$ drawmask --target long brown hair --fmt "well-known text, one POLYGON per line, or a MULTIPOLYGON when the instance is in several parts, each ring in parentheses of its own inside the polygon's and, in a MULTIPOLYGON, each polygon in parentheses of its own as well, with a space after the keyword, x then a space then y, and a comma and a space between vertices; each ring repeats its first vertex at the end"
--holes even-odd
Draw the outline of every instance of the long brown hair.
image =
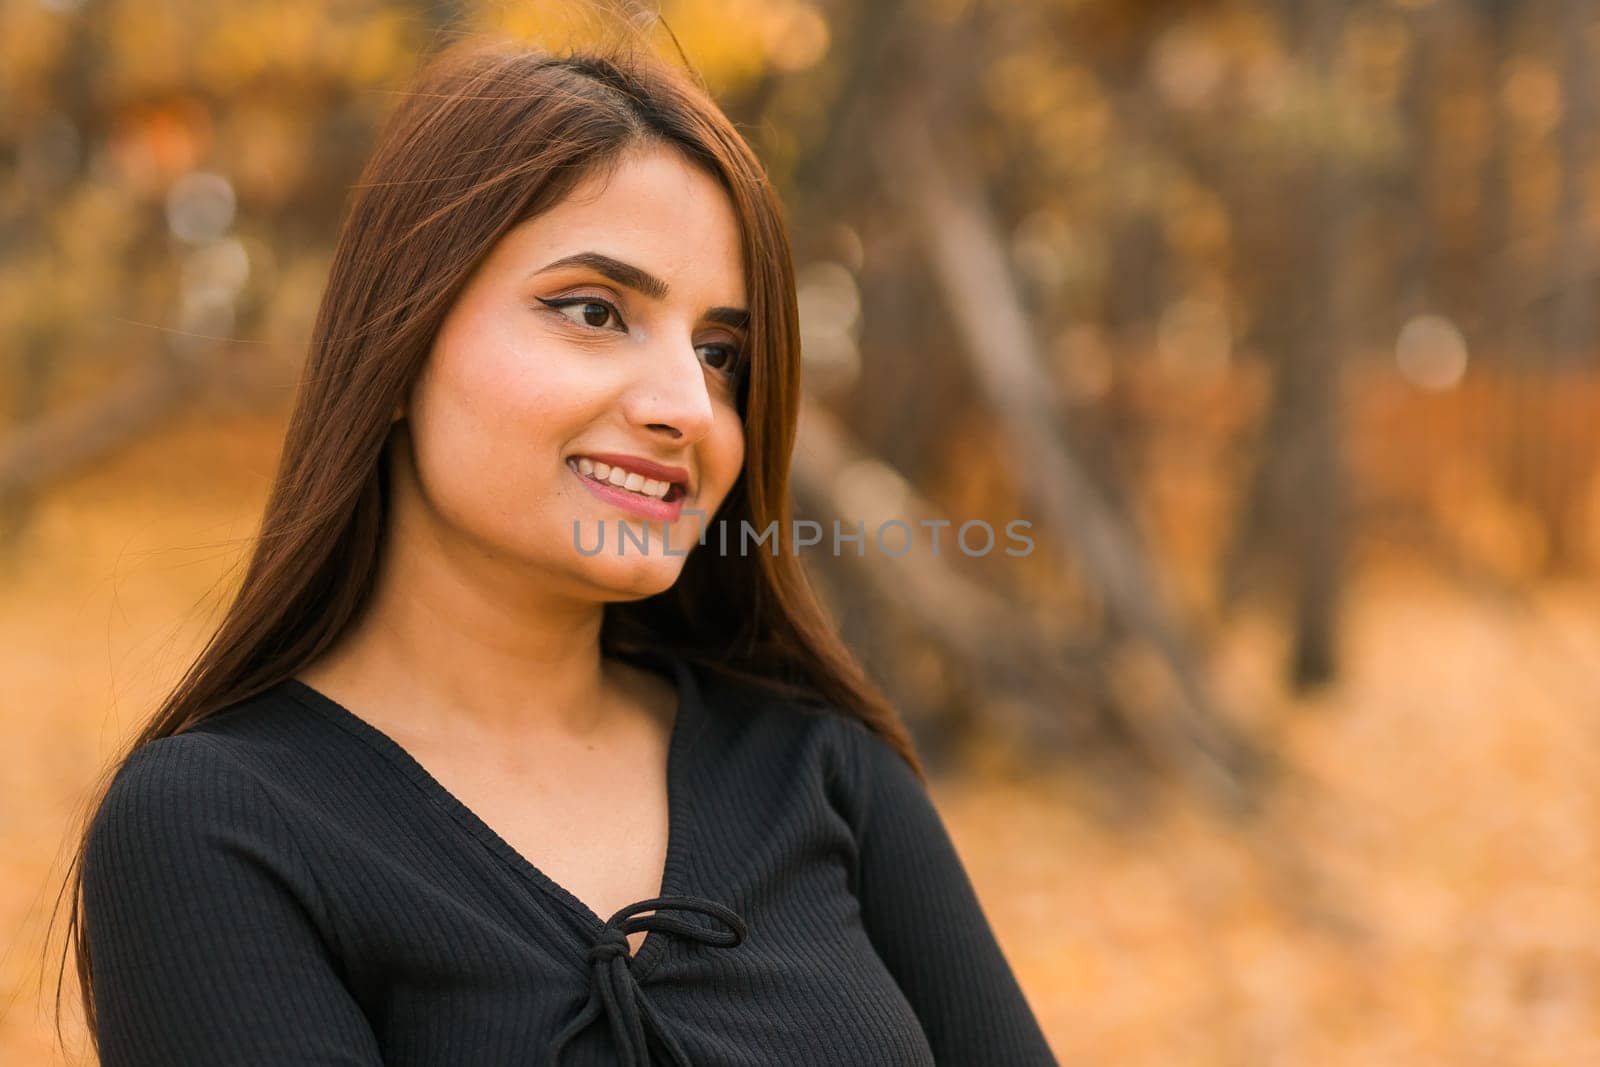
MULTIPOLYGON (((746 467, 716 516, 734 526, 791 528, 788 477, 800 392, 799 328, 791 252, 781 210, 760 162, 693 73, 670 65, 636 42, 596 45, 559 55, 518 42, 480 37, 445 47, 425 65, 384 127, 354 191, 340 232, 277 470, 241 584, 216 631, 182 679, 103 776, 95 806, 121 765, 139 746, 186 730, 210 715, 285 680, 328 648, 357 617, 372 590, 384 533, 390 416, 411 391, 445 315, 474 268, 510 228, 553 207, 583 178, 616 166, 627 149, 646 142, 673 145, 725 187, 740 224, 750 315, 748 361, 738 402, 746 433, 746 467)), ((838 638, 793 552, 691 553, 673 589, 640 601, 607 605, 601 630, 602 651, 664 650, 704 668, 792 694, 808 693, 865 723, 900 752, 921 778, 924 772, 901 720, 838 638)), ((67 955, 74 939, 82 1000, 91 1039, 99 1051, 90 947, 83 935, 82 881, 85 829, 66 878, 71 897, 67 955)))

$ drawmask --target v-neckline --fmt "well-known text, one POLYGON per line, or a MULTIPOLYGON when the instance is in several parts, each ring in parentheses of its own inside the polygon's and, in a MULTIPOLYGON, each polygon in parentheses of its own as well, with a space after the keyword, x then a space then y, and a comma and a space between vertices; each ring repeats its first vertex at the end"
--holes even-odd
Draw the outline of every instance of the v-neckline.
MULTIPOLYGON (((428 796, 517 872, 566 907, 588 926, 591 940, 605 929, 606 919, 517 850, 442 783, 393 737, 314 687, 292 675, 282 683, 291 697, 343 727, 383 755, 428 796)), ((682 850, 689 831, 687 823, 692 806, 685 801, 682 764, 691 722, 698 722, 698 691, 689 666, 679 657, 662 651, 630 652, 617 658, 652 661, 667 666, 672 674, 678 699, 669 736, 665 777, 668 809, 668 833, 659 896, 680 895, 688 890, 681 882, 682 850)), ((636 979, 643 977, 657 962, 668 937, 652 927, 627 962, 636 979)))

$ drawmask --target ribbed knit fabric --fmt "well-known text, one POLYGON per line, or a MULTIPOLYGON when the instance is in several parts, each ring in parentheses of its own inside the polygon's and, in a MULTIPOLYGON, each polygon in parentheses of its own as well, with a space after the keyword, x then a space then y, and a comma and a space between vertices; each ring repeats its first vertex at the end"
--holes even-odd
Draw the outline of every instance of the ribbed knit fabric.
POLYGON ((856 720, 818 705, 777 699, 667 656, 645 656, 677 683, 679 702, 668 754, 670 833, 661 894, 603 919, 513 849, 385 733, 296 678, 137 750, 119 772, 92 822, 84 867, 85 936, 93 958, 103 1065, 110 1067, 377 1065, 593 1067, 780 1065, 1048 1065, 1057 1063, 999 946, 939 815, 915 775, 894 750, 856 720), (625 935, 649 930, 636 955, 625 935))

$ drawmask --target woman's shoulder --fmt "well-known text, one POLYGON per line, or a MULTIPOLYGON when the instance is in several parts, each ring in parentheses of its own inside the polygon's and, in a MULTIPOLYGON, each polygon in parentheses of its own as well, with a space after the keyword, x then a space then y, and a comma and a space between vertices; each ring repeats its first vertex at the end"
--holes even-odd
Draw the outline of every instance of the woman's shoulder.
POLYGON ((205 817, 223 805, 235 806, 252 795, 252 776, 246 773, 224 739, 204 730, 192 730, 147 741, 126 754, 114 772, 93 821, 98 829, 110 824, 134 824, 149 832, 205 817))
POLYGON ((760 677, 729 673, 697 665, 694 670, 703 704, 711 715, 731 728, 773 736, 792 741, 802 736, 829 733, 850 716, 809 690, 800 690, 760 677))
POLYGON ((249 931, 269 909, 332 933, 321 882, 302 850, 297 827, 290 824, 275 796, 236 755, 237 743, 212 731, 194 728, 139 744, 119 763, 88 822, 81 859, 83 904, 97 952, 126 965, 183 950, 182 940, 249 931))
POLYGON ((156 886, 166 879, 181 878, 247 840, 255 844, 282 841, 271 800, 211 736, 195 731, 154 739, 138 746, 119 764, 89 821, 84 856, 86 886, 100 893, 133 891, 134 884, 156 886))
POLYGON ((286 755, 293 752, 308 719, 286 703, 276 688, 229 705, 204 717, 181 732, 149 740, 128 751, 114 770, 91 823, 91 834, 129 830, 143 835, 196 833, 208 820, 237 819, 255 809, 272 807, 271 791, 265 787, 286 755))
POLYGON ((700 683, 704 705, 717 725, 722 745, 713 747, 717 757, 793 771, 797 763, 820 766, 825 778, 848 791, 856 791, 891 762, 906 763, 897 750, 858 715, 813 692, 792 692, 749 681, 719 675, 707 677, 700 683))

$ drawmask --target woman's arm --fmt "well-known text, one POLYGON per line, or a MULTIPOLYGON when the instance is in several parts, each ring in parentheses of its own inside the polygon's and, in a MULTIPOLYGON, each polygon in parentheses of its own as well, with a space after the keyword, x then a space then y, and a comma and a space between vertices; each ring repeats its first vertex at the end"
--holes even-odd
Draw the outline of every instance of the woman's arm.
POLYGON ((326 926, 317 883, 268 793, 213 737, 183 733, 144 745, 120 768, 90 828, 84 863, 84 933, 91 955, 103 1067, 300 1066, 378 1067, 382 1061, 376 1037, 340 976, 323 935, 326 926))
POLYGON ((855 828, 858 845, 858 893, 866 932, 921 1020, 938 1064, 1005 1064, 1009 1067, 1056 1066, 1057 1062, 994 935, 949 835, 925 788, 901 756, 860 721, 843 717, 854 765, 855 828))

